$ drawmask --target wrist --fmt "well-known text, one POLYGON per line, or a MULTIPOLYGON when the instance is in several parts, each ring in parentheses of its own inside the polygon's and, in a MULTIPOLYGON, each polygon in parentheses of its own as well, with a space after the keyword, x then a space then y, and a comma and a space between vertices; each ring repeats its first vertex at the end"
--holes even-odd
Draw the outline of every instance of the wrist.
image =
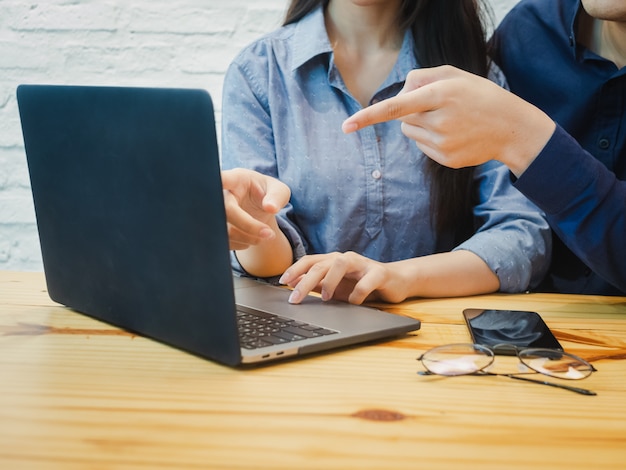
POLYGON ((522 114, 521 120, 513 123, 516 128, 504 149, 499 160, 508 167, 515 176, 519 178, 532 163, 541 152, 552 136, 556 128, 555 122, 546 114, 533 106, 530 113, 522 114))

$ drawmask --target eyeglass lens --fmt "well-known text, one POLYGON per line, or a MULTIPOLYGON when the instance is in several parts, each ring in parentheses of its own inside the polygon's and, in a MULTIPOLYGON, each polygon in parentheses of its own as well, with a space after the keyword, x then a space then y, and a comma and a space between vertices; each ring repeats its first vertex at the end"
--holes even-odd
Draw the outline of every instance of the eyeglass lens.
POLYGON ((519 351, 518 356, 521 362, 531 369, 546 375, 558 378, 573 380, 582 379, 590 375, 594 370, 593 366, 577 356, 559 351, 544 349, 527 349, 519 351))
MULTIPOLYGON (((454 376, 471 374, 485 369, 494 362, 494 352, 489 348, 475 344, 453 344, 432 348, 419 358, 428 371, 437 375, 454 376)), ((545 349, 525 349, 518 352, 519 360, 530 369, 548 376, 565 379, 575 380, 587 377, 595 370, 592 365, 580 358, 571 354, 560 351, 545 349)))
POLYGON ((493 363, 494 359, 494 353, 489 348, 474 344, 452 344, 434 348, 426 352, 419 358, 426 369, 431 372, 438 375, 451 376, 465 375, 474 373, 484 369, 493 363))

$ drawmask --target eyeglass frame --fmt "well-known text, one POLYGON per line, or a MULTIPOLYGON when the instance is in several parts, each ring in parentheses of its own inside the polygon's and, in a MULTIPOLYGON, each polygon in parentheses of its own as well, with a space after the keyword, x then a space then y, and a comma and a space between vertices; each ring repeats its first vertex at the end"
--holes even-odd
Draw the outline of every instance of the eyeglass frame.
POLYGON ((444 377, 451 377, 469 375, 480 375, 503 376, 511 378, 550 386, 567 390, 586 395, 597 395, 597 393, 587 389, 542 380, 519 376, 523 373, 512 374, 488 372, 486 369, 494 364, 497 351, 503 348, 508 352, 503 353, 504 355, 515 355, 522 365, 536 373, 550 377, 568 380, 581 380, 588 377, 597 370, 592 364, 576 355, 561 350, 544 348, 532 348, 520 347, 510 344, 503 343, 492 346, 488 346, 474 343, 453 343, 444 345, 437 346, 426 351, 417 358, 422 364, 426 371, 418 371, 418 375, 436 375, 444 377), (489 362, 483 366, 470 372, 453 374, 443 374, 432 370, 425 364, 423 359, 425 355, 438 349, 456 347, 471 347, 476 351, 483 352, 487 352, 486 356, 490 358, 489 362), (520 357, 520 353, 530 351, 545 351, 553 354, 557 353, 571 358, 588 367, 588 374, 583 377, 561 377, 557 375, 552 375, 535 368, 527 363, 520 357))

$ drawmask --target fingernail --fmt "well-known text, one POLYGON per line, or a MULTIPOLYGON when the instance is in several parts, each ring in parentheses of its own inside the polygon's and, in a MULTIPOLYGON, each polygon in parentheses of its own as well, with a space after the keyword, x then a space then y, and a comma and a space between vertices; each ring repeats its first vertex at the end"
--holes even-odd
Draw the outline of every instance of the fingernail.
POLYGON ((286 284, 289 282, 290 278, 290 276, 288 272, 286 271, 280 277, 278 282, 281 284, 286 284))
POLYGON ((342 125, 342 131, 347 134, 355 131, 358 130, 358 125, 357 123, 344 121, 342 125))
POLYGON ((293 304, 298 303, 300 302, 301 298, 301 297, 300 293, 296 290, 294 290, 289 297, 288 301, 293 304))
POLYGON ((331 297, 328 292, 324 289, 322 289, 321 293, 321 297, 323 301, 327 301, 331 299, 331 297))

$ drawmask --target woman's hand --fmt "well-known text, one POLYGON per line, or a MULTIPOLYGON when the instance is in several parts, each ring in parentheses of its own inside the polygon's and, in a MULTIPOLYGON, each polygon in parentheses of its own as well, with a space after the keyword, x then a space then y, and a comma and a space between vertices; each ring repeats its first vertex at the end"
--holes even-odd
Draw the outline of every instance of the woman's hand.
POLYGON ((494 292, 500 288, 499 278, 480 257, 468 250, 457 250, 450 252, 439 253, 386 263, 377 262, 353 252, 324 254, 305 256, 285 270, 279 281, 295 289, 288 300, 292 303, 300 303, 309 292, 314 291, 320 292, 323 300, 335 299, 357 304, 373 300, 394 303, 401 302, 410 297, 454 297, 494 292))
POLYGON ((287 185, 276 179, 251 170, 243 169, 222 170, 222 179, 230 248, 234 250, 242 250, 265 241, 275 238, 276 234, 273 224, 275 214, 290 200, 290 190, 287 185))
POLYGON ((377 300, 394 303, 404 301, 406 296, 402 277, 399 270, 392 269, 392 263, 381 263, 352 252, 305 256, 288 268, 281 277, 280 282, 294 288, 289 301, 296 304, 301 302, 309 292, 314 291, 320 292, 323 300, 337 299, 354 304, 360 304, 367 300, 377 300))

